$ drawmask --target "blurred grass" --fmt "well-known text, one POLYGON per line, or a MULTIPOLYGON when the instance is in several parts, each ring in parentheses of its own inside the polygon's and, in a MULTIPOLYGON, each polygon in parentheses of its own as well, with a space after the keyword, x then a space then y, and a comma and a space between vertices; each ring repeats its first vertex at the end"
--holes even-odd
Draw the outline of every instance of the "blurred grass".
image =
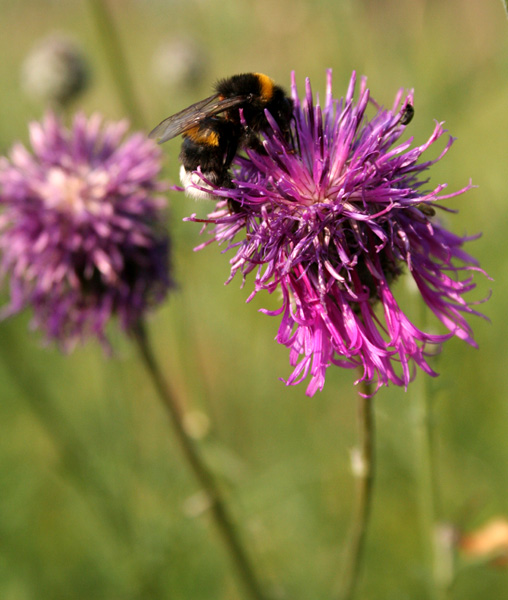
MULTIPOLYGON (((306 75, 311 77, 314 90, 323 93, 326 67, 333 67, 335 95, 343 95, 352 68, 367 76, 375 100, 389 106, 398 87, 415 88, 415 116, 410 129, 420 144, 431 133, 434 119, 443 120, 458 141, 432 174, 432 183, 448 182, 453 191, 473 181, 479 188, 450 201, 461 213, 450 217, 450 227, 459 234, 484 232, 469 248, 495 280, 493 284, 478 277, 480 299, 493 286, 493 298, 483 307, 493 324, 477 319, 473 324, 480 351, 452 339, 435 362, 441 376, 430 384, 435 401, 442 517, 468 530, 494 514, 508 514, 507 325, 506 314, 508 246, 506 239, 508 207, 505 197, 508 115, 508 25, 498 0, 408 0, 224 1, 117 0, 111 3, 148 129, 175 111, 208 94, 214 79, 241 71, 265 71, 288 88, 290 71, 294 69, 301 89, 306 75), (196 90, 160 86, 149 67, 158 44, 183 34, 192 37, 208 51, 209 70, 196 90)), ((0 473, 0 598, 8 600, 101 599, 109 600, 241 598, 233 574, 208 516, 200 513, 197 486, 185 467, 154 393, 130 344, 112 331, 117 358, 105 361, 95 342, 67 357, 41 347, 38 335, 28 331, 28 315, 1 324, 0 473)), ((308 400, 304 387, 286 388, 277 378, 289 375, 287 351, 273 342, 278 323, 255 309, 276 304, 276 298, 263 297, 244 305, 251 288, 240 289, 239 280, 224 288, 229 261, 214 246, 195 254, 191 249, 200 242, 198 227, 181 219, 195 210, 204 214, 208 208, 176 194, 171 197, 171 229, 175 246, 174 267, 180 288, 150 321, 158 356, 193 410, 202 411, 210 419, 210 431, 201 443, 209 463, 217 473, 256 561, 282 598, 328 599, 338 576, 355 493, 347 456, 356 439, 355 398, 351 372, 329 369, 325 391, 308 400)), ((410 392, 388 388, 376 396, 378 432, 378 480, 361 599, 425 599, 416 509, 413 451, 408 431, 411 420, 410 392)), ((27 139, 26 122, 41 115, 42 107, 24 95, 19 86, 19 65, 38 39, 58 29, 81 41, 93 64, 94 85, 75 109, 98 110, 113 118, 124 118, 84 2, 73 0, 0 0, 2 112, 0 119, 0 151, 5 152, 15 139, 27 139)), ((502 598, 508 595, 507 573, 486 568, 460 574, 452 598, 502 598)), ((178 142, 165 144, 167 175, 176 182, 178 142)))

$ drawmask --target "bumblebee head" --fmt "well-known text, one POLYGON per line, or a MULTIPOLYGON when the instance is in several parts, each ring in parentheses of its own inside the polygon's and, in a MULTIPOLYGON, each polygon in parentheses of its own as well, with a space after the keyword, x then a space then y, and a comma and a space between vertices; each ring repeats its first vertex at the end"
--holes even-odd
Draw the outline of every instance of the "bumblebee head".
POLYGON ((284 137, 288 137, 290 130, 290 125, 293 115, 293 100, 287 96, 283 89, 278 86, 274 86, 272 98, 266 107, 275 120, 284 136, 284 137))

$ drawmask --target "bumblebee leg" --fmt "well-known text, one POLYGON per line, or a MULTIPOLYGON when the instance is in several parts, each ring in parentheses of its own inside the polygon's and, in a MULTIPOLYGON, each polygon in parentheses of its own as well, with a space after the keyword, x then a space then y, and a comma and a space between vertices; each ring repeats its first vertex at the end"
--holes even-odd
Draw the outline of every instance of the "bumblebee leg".
POLYGON ((261 140, 257 134, 248 128, 245 133, 245 137, 243 139, 243 146, 255 151, 257 153, 261 155, 265 155, 267 154, 261 140))

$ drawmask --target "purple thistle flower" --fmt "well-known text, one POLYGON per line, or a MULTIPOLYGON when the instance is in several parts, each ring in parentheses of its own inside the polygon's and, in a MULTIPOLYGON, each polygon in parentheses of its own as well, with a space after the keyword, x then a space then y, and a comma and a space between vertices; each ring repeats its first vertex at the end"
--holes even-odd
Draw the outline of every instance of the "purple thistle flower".
POLYGON ((31 306, 34 314, 33 325, 43 330, 49 340, 56 340, 62 348, 69 349, 88 335, 95 335, 107 346, 105 328, 111 317, 117 315, 123 329, 128 330, 136 324, 148 308, 162 301, 172 284, 169 274, 169 241, 163 227, 165 200, 160 193, 164 186, 156 181, 160 168, 160 153, 156 146, 141 133, 125 138, 128 122, 104 123, 98 113, 88 119, 82 114, 75 116, 71 129, 67 130, 51 112, 41 123, 35 122, 30 125, 31 154, 22 144, 15 144, 8 158, 0 157, 0 203, 4 211, 0 216, 0 277, 10 285, 10 304, 1 311, 0 317, 5 318, 31 306))
POLYGON ((264 139, 265 155, 247 149, 247 157, 238 157, 234 170, 234 188, 212 190, 219 201, 216 210, 203 221, 192 215, 189 220, 213 225, 212 239, 199 248, 216 241, 237 252, 231 260, 231 280, 239 270, 244 277, 255 271, 255 288, 249 299, 262 290, 282 292, 281 309, 264 313, 282 317, 276 340, 290 349, 290 364, 295 368, 286 383, 297 384, 309 375, 308 396, 323 388, 326 370, 331 365, 363 369, 359 381, 374 382, 376 390, 390 382, 406 387, 415 375, 415 364, 430 375, 437 375, 428 364, 429 346, 437 353, 441 343, 454 335, 475 346, 465 314, 478 314, 463 297, 475 287, 471 272, 478 270, 477 262, 462 249, 463 244, 473 238, 460 237, 448 231, 433 215, 440 202, 468 191, 471 185, 445 196, 443 185, 427 189, 428 179, 421 176, 447 153, 454 139, 450 138, 436 160, 420 161, 422 154, 444 134, 443 124, 438 122, 426 144, 411 148, 412 140, 399 141, 413 113, 413 93, 398 92, 392 110, 386 110, 372 100, 362 77, 357 101, 353 100, 357 79, 353 72, 346 98, 339 100, 332 98, 332 71, 328 72, 325 104, 314 103, 308 79, 305 98, 300 102, 293 77, 294 118, 291 142, 284 139, 273 119, 267 114, 271 127, 264 139), (405 269, 412 277, 425 303, 448 331, 439 335, 420 330, 406 315, 394 296, 392 284, 405 269), (365 114, 370 103, 377 112, 369 121, 365 114))

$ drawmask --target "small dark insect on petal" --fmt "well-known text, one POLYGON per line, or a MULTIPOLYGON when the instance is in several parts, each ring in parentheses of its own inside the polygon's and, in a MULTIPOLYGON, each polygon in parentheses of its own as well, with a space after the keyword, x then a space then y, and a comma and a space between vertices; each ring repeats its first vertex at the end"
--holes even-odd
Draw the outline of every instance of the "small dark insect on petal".
POLYGON ((434 208, 425 203, 421 203, 417 205, 417 207, 425 216, 430 217, 435 216, 436 213, 434 208))
POLYGON ((409 102, 404 108, 401 115, 400 123, 405 126, 409 124, 413 118, 414 114, 414 108, 409 102))

